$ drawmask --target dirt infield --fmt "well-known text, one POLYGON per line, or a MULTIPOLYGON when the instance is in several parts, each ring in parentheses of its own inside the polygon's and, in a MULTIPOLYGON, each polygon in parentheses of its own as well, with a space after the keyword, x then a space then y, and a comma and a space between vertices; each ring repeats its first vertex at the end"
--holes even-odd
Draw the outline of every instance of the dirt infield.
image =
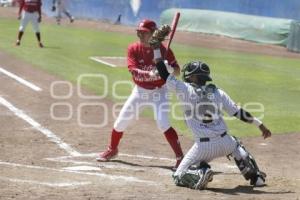
MULTIPOLYGON (((105 163, 99 163, 95 161, 96 153, 106 148, 114 118, 108 109, 108 124, 104 127, 87 127, 79 126, 78 122, 93 123, 104 120, 103 110, 92 105, 96 103, 102 103, 111 109, 113 103, 105 99, 99 100, 91 100, 80 98, 77 94, 78 89, 75 85, 71 85, 72 96, 68 99, 58 98, 69 92, 69 84, 60 79, 19 60, 8 54, 0 51, 0 67, 28 81, 42 90, 34 90, 23 82, 18 81, 0 72, 0 173, 0 199, 44 199, 51 200, 88 199, 92 200, 101 199, 242 199, 262 200, 269 199, 277 199, 300 200, 300 174, 298 170, 300 166, 299 156, 300 134, 276 135, 266 141, 261 138, 246 138, 242 140, 255 157, 262 170, 267 173, 267 187, 255 188, 249 186, 239 173, 233 162, 224 158, 213 161, 212 166, 215 173, 214 180, 206 191, 197 191, 175 186, 172 181, 170 168, 174 163, 173 154, 163 135, 157 130, 155 122, 150 119, 143 118, 129 127, 120 145, 120 155, 115 160, 105 163), (53 115, 58 118, 65 118, 65 120, 54 120, 49 109, 53 107, 53 115), (73 115, 68 117, 69 105, 74 111, 73 115), (77 108, 86 104, 79 113, 77 108), (51 95, 51 90, 56 96, 51 95)), ((192 141, 180 135, 185 153, 191 145, 192 141)), ((281 54, 280 51, 285 51, 280 47, 272 47, 274 51, 272 55, 281 54)), ((79 21, 75 26, 85 26, 90 23, 97 23, 79 21)), ((209 45, 208 35, 201 38, 209 45)), ((256 52, 264 48, 259 45, 250 43, 258 48, 256 52)), ((237 49, 237 44, 245 42, 236 41, 232 46, 237 49)), ((286 52, 291 57, 300 55, 286 52)), ((0 8, 0 17, 3 13, 4 8, 0 8)), ((88 90, 83 93, 93 95, 88 90)), ((133 29, 125 27, 129 32, 133 29)))

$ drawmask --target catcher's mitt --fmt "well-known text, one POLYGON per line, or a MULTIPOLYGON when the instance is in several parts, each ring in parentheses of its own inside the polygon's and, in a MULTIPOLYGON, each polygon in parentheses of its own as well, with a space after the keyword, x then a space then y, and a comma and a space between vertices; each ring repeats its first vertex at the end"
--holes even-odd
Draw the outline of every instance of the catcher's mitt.
POLYGON ((155 49, 155 48, 159 48, 160 45, 162 41, 164 41, 167 36, 168 36, 171 31, 171 27, 168 25, 164 25, 159 28, 160 29, 155 30, 149 42, 150 46, 155 49))
POLYGON ((54 12, 56 11, 56 6, 52 6, 51 11, 54 12))

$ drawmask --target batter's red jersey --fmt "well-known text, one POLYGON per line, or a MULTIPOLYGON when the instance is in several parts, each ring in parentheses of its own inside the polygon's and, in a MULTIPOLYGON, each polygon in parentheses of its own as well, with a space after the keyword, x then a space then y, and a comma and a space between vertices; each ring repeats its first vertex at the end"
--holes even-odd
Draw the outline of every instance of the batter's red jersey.
MULTIPOLYGON (((147 71, 151 71, 155 66, 154 59, 153 50, 151 47, 147 47, 141 43, 137 42, 130 45, 129 46, 127 50, 127 62, 129 71, 132 73, 132 77, 134 82, 139 86, 146 89, 153 89, 159 87, 160 87, 165 84, 165 81, 158 76, 153 78, 147 73, 144 72, 147 71)), ((169 50, 167 58, 165 58, 171 66, 175 68, 179 68, 175 57, 172 51, 170 50, 169 50)), ((164 57, 164 56, 166 52, 166 47, 162 45, 161 46, 160 48, 162 57, 164 57)))
POLYGON ((41 7, 42 3, 41 0, 19 0, 20 7, 19 11, 19 15, 23 9, 24 11, 28 12, 39 12, 37 13, 41 14, 41 7))

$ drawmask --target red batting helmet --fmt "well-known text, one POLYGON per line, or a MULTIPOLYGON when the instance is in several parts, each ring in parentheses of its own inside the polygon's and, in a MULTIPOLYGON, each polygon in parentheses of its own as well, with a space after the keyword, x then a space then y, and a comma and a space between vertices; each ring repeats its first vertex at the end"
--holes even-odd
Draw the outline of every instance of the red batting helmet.
POLYGON ((145 19, 141 21, 138 26, 137 31, 153 32, 157 29, 156 23, 154 21, 147 19, 145 19))

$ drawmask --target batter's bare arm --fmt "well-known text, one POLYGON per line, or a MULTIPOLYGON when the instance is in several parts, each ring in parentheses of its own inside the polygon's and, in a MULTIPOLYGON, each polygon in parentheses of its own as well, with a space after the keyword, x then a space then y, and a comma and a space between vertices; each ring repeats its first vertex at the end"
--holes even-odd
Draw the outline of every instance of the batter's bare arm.
POLYGON ((139 68, 139 64, 136 60, 134 52, 129 47, 128 52, 127 59, 128 65, 128 69, 131 74, 135 77, 136 76, 141 75, 145 77, 150 77, 155 75, 156 74, 151 74, 151 72, 146 70, 143 70, 139 68))
POLYGON ((146 77, 154 76, 156 74, 151 74, 151 71, 142 70, 137 68, 130 68, 129 70, 132 74, 133 76, 142 75, 146 77))

